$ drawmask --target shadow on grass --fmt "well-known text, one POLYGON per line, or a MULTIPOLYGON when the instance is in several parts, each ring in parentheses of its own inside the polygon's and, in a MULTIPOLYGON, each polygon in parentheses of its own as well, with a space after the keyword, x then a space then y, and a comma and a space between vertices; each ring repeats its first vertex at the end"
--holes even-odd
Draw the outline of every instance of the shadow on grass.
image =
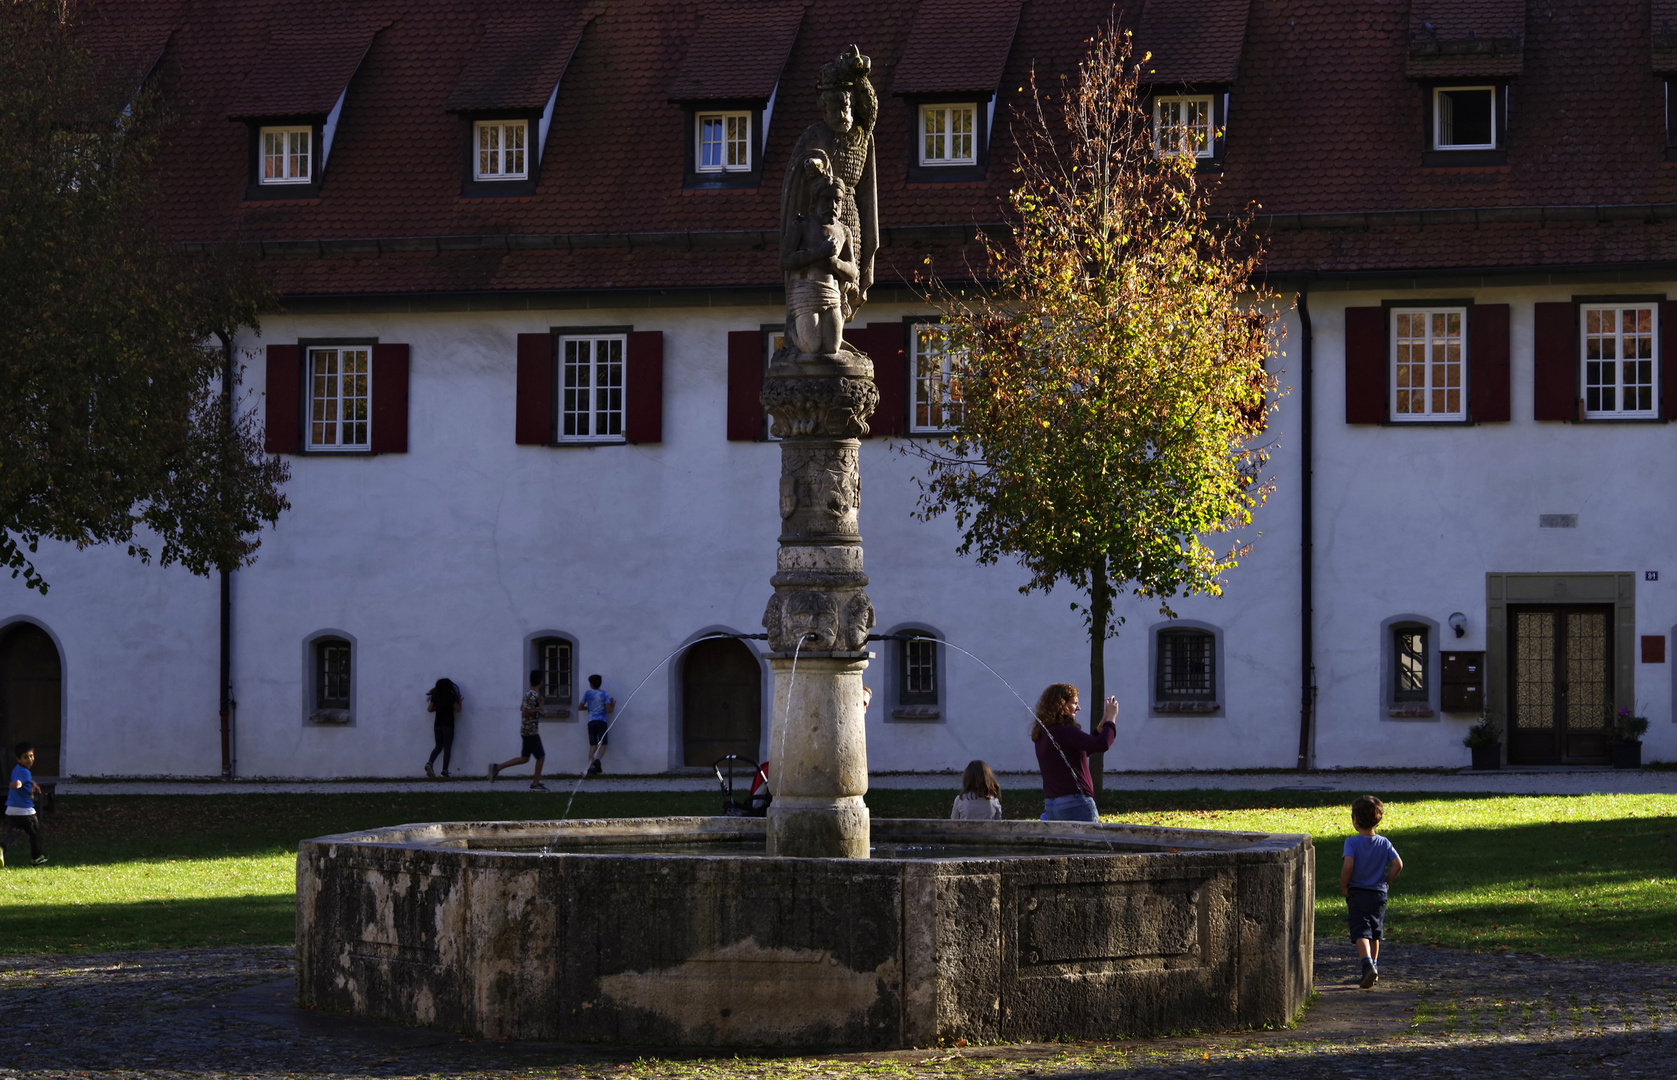
POLYGON ((10 906, 5 909, 6 953, 29 954, 114 951, 236 945, 291 945, 295 921, 295 899, 292 893, 279 894, 136 901, 126 903, 32 904, 10 906))

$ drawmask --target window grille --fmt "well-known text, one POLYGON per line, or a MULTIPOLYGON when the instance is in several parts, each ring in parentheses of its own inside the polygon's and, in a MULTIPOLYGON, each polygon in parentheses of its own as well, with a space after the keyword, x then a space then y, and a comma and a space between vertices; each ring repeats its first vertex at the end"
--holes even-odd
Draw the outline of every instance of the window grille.
POLYGON ((1393 695, 1394 701, 1427 701, 1429 697, 1427 654, 1427 630, 1419 627, 1398 627, 1393 632, 1394 686, 1393 695))
POLYGON ((560 342, 561 440, 584 441, 622 441, 624 428, 625 335, 598 337, 561 337, 560 342))
POLYGON ((976 164, 975 125, 976 106, 968 104, 952 105, 927 105, 921 107, 922 142, 920 157, 920 165, 976 164))
POLYGON ((1392 400, 1393 420, 1461 420, 1466 418, 1466 380, 1464 346, 1465 308, 1434 310, 1396 309, 1392 310, 1394 361, 1392 367, 1392 400))
POLYGON ((262 171, 260 180, 261 184, 306 184, 312 181, 312 151, 313 129, 308 126, 296 127, 264 127, 260 129, 262 152, 262 171))
POLYGON ((949 348, 946 327, 940 324, 923 323, 915 325, 912 337, 914 383, 913 388, 914 397, 912 430, 916 432, 939 432, 957 427, 963 420, 963 406, 959 381, 960 355, 949 348))
POLYGON ((1206 96, 1170 96, 1156 98, 1154 102, 1154 151, 1161 156, 1187 155, 1195 157, 1211 157, 1213 152, 1212 97, 1206 96))
POLYGON ((370 349, 366 347, 310 347, 309 354, 310 402, 309 447, 316 450, 365 450, 369 447, 370 424, 370 349))
POLYGON ((524 179, 528 177, 526 162, 526 141, 528 126, 527 121, 500 121, 496 122, 479 122, 475 125, 477 133, 477 163, 476 178, 480 180, 524 179))
POLYGON ((1215 700, 1214 637, 1211 633, 1195 630, 1175 630, 1160 632, 1158 646, 1157 701, 1208 701, 1215 700))
POLYGON ((542 694, 548 703, 569 705, 572 700, 572 646, 569 641, 559 638, 543 638, 536 642, 539 669, 542 673, 542 694))
POLYGON ((1655 311, 1653 305, 1632 306, 1586 306, 1582 308, 1583 358, 1582 382, 1586 417, 1656 417, 1655 311))
POLYGON ((351 646, 341 639, 325 639, 316 643, 316 709, 348 709, 350 705, 351 646))
POLYGON ((938 640, 929 635, 917 634, 901 642, 900 703, 906 705, 936 705, 939 698, 937 652, 938 640))
POLYGON ((749 171, 751 167, 750 140, 750 114, 746 112, 704 113, 698 115, 699 139, 697 170, 701 172, 749 171))

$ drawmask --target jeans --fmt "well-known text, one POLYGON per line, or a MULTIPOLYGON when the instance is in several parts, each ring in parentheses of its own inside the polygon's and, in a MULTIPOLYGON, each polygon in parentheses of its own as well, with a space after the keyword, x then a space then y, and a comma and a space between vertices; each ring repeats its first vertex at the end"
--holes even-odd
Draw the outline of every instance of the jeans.
POLYGON ((37 813, 26 815, 4 815, 0 820, 0 847, 9 846, 14 831, 24 831, 29 838, 32 857, 39 858, 43 853, 41 828, 37 813))
POLYGON ((1045 799, 1045 809, 1039 820, 1046 821, 1069 821, 1098 822, 1099 818, 1096 803, 1092 797, 1078 794, 1045 799))

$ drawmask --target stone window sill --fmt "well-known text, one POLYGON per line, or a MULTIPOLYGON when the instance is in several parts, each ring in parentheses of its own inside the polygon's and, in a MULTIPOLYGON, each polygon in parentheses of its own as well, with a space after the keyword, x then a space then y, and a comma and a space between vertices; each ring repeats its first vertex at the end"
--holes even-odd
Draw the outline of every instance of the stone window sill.
POLYGON ((309 718, 312 723, 323 725, 332 725, 337 726, 346 725, 352 722, 354 716, 349 709, 321 709, 313 712, 309 718))
POLYGON ((1429 704, 1419 703, 1396 703, 1388 706, 1388 718, 1397 719, 1434 719, 1436 714, 1429 704))
POLYGON ((539 709, 538 719, 543 721, 556 720, 566 720, 571 718, 571 710, 568 706, 548 705, 539 709))
POLYGON ((941 719, 941 710, 935 706, 925 706, 923 707, 899 707, 892 710, 892 718, 898 720, 933 721, 941 719))
POLYGON ((1205 715, 1220 712, 1222 707, 1218 701, 1155 701, 1153 707, 1154 713, 1172 715, 1205 715))

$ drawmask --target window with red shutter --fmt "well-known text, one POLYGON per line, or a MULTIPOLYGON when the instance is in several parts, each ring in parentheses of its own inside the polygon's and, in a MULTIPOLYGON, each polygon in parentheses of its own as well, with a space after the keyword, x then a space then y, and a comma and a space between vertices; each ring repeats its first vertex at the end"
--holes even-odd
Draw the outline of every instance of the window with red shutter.
POLYGON ((761 330, 730 331, 728 336, 726 437, 730 441, 762 441, 765 437, 765 421, 761 398, 764 377, 765 333, 761 330))
POLYGON ((905 396, 907 374, 904 359, 906 336, 904 323, 899 322, 870 323, 865 330, 847 330, 845 334, 847 342, 868 355, 874 364, 874 379, 880 399, 872 416, 868 418, 869 436, 887 437, 903 435, 906 409, 905 396))
POLYGON ((1386 311, 1379 307, 1345 308, 1345 418, 1347 424, 1379 424, 1387 421, 1388 345, 1386 311))
POLYGON ((1677 365, 1670 358, 1677 357, 1677 302, 1666 301, 1660 304, 1659 369, 1660 373, 1661 417, 1667 421, 1677 419, 1677 365))
POLYGON ((625 442, 639 444, 662 442, 663 396, 663 344, 661 331, 634 331, 627 334, 626 388, 626 414, 623 433, 625 442))
POLYGON ((276 454, 295 454, 299 452, 301 430, 300 395, 302 386, 301 347, 294 344, 273 344, 266 348, 266 378, 264 450, 276 454))
POLYGON ((1578 337, 1577 306, 1569 302, 1534 304, 1534 419, 1541 421, 1569 421, 1578 419, 1578 337))
POLYGON ((1471 419, 1477 423, 1511 421, 1510 387, 1509 304, 1476 304, 1469 307, 1469 407, 1471 419))
POLYGON ((370 450, 376 453, 406 453, 408 449, 409 368, 410 347, 405 344, 376 344, 372 349, 371 425, 370 450))
POLYGON ((554 387, 554 338, 551 332, 517 334, 516 372, 515 443, 521 445, 547 445, 553 441, 555 396, 554 387))

